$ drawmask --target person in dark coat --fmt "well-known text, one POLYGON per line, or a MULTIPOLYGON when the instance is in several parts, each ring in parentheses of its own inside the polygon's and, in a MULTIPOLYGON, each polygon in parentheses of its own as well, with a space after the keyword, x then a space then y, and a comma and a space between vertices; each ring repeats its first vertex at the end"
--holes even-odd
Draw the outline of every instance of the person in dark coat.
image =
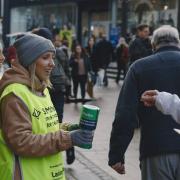
POLYGON ((111 133, 109 156, 109 165, 120 174, 125 174, 125 161, 124 157, 128 146, 133 137, 133 136, 138 120, 140 124, 140 163, 142 180, 175 180, 180 179, 180 136, 173 129, 180 129, 180 125, 173 121, 172 117, 164 115, 155 108, 145 107, 140 100, 143 92, 150 89, 157 89, 160 91, 166 91, 180 96, 180 85, 178 77, 180 77, 180 41, 177 29, 166 25, 154 31, 152 39, 152 43, 155 50, 155 54, 141 59, 132 64, 126 76, 123 86, 121 90, 116 109, 115 117, 111 133))
POLYGON ((85 51, 87 55, 91 62, 92 66, 92 70, 95 72, 99 71, 98 70, 98 68, 95 61, 94 60, 94 55, 95 43, 95 39, 92 37, 91 36, 88 40, 87 47, 86 45, 85 51))
POLYGON ((93 36, 89 38, 88 41, 87 48, 86 46, 85 51, 89 59, 92 66, 92 70, 93 74, 91 74, 91 79, 94 86, 96 83, 98 72, 99 68, 98 67, 97 61, 95 59, 94 54, 95 56, 94 50, 95 52, 95 39, 93 36))
POLYGON ((103 82, 106 87, 108 84, 108 80, 106 70, 108 66, 112 59, 113 55, 113 47, 111 43, 111 42, 106 39, 105 35, 101 34, 100 33, 100 38, 99 42, 95 45, 94 54, 94 61, 96 62, 97 68, 98 69, 102 68, 103 70, 104 68, 104 75, 103 82))
POLYGON ((115 55, 116 53, 116 57, 117 67, 118 71, 116 79, 116 83, 118 83, 120 79, 121 71, 123 71, 123 78, 124 80, 127 70, 127 65, 129 56, 128 49, 128 45, 125 40, 125 38, 121 37, 119 40, 119 42, 116 48, 115 55))
POLYGON ((138 59, 148 56, 152 54, 152 48, 151 43, 149 37, 149 26, 145 24, 140 24, 137 28, 137 35, 135 39, 130 42, 129 48, 130 62, 129 60, 130 65, 138 59))
POLYGON ((77 44, 75 47, 75 51, 72 55, 71 59, 70 60, 70 67, 72 68, 71 73, 72 78, 73 82, 73 91, 75 99, 77 99, 78 87, 79 83, 80 84, 81 92, 81 98, 83 99, 85 98, 86 90, 86 86, 88 74, 91 70, 91 65, 89 60, 85 53, 84 53, 82 48, 81 45, 77 44))

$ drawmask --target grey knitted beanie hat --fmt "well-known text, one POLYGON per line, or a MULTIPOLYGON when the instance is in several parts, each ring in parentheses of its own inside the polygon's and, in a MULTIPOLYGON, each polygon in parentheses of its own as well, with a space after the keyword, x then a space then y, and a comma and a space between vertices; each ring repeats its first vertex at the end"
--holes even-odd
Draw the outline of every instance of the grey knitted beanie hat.
POLYGON ((55 53, 56 50, 55 50, 54 46, 50 40, 44 38, 34 34, 27 34, 25 35, 14 42, 14 46, 16 49, 17 56, 20 64, 25 67, 27 67, 36 61, 38 57, 45 53, 46 52, 50 51, 55 53))

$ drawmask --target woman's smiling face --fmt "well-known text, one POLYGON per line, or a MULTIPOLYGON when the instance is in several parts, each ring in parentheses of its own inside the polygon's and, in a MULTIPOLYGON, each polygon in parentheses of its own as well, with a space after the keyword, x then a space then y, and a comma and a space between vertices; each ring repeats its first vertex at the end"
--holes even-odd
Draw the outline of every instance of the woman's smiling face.
POLYGON ((55 65, 54 62, 54 58, 55 54, 52 52, 47 52, 43 54, 36 60, 36 71, 35 69, 36 76, 40 79, 38 80, 44 81, 48 80, 50 76, 51 72, 55 65))

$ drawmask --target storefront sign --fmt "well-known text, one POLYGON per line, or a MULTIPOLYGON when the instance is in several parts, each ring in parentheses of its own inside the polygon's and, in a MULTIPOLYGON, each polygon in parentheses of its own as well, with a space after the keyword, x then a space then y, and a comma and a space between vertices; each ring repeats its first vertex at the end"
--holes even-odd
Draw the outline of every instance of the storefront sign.
POLYGON ((111 42, 114 48, 117 44, 120 36, 120 27, 110 27, 109 35, 109 39, 111 42))

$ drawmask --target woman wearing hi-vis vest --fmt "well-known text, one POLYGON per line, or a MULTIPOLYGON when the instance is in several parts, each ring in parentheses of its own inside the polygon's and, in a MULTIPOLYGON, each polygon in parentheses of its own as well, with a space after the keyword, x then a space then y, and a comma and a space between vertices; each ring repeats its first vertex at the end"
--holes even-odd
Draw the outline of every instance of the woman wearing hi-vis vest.
POLYGON ((85 144, 91 144, 93 139, 93 132, 77 129, 77 126, 68 124, 60 127, 57 114, 51 100, 47 89, 50 85, 49 80, 50 73, 54 66, 53 58, 55 54, 55 49, 51 41, 39 36, 31 34, 27 34, 15 41, 14 46, 17 52, 17 61, 14 61, 11 68, 5 72, 0 82, 0 164, 0 180, 65 180, 63 161, 61 151, 68 149, 73 146, 82 146, 85 144))

